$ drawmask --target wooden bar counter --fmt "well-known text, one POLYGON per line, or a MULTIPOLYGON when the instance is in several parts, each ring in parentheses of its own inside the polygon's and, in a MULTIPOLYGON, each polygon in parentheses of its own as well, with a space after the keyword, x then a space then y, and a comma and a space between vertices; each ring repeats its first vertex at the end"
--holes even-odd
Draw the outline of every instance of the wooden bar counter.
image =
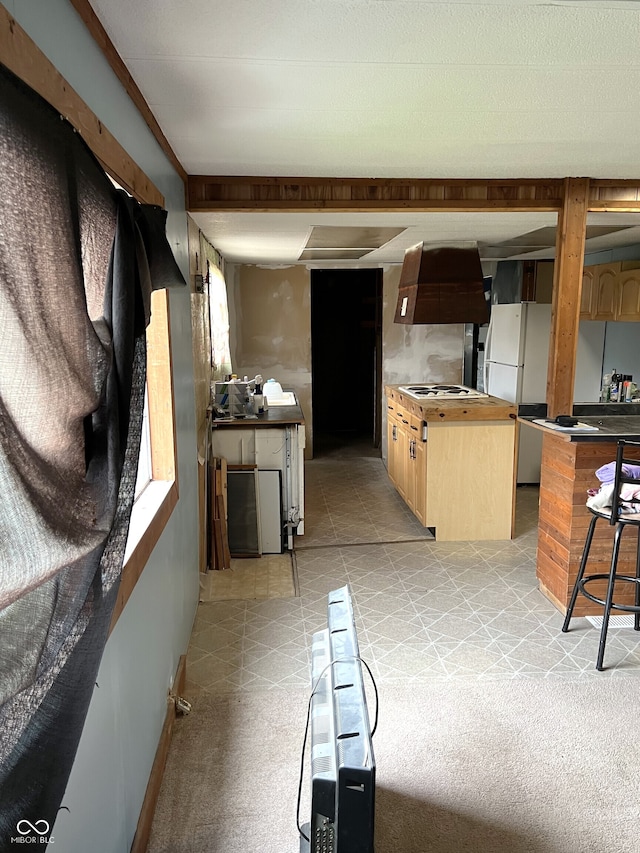
MULTIPOLYGON (((586 506, 588 489, 599 488, 600 484, 594 472, 603 465, 615 461, 618 439, 640 440, 640 414, 627 416, 577 416, 581 422, 598 427, 598 432, 568 434, 533 425, 530 419, 519 418, 524 428, 541 428, 544 433, 543 440, 537 558, 537 576, 541 592, 562 612, 566 611, 578 570, 589 523, 592 517, 586 506)), ((597 523, 587 568, 588 574, 609 572, 614 528, 603 519, 597 523)), ((628 528, 623 533, 618 568, 620 574, 635 574, 637 530, 628 528)), ((602 607, 579 595, 574 612, 576 616, 601 615, 602 607)), ((633 585, 622 584, 616 587, 616 599, 621 603, 633 603, 633 585)), ((604 598, 606 581, 592 583, 589 590, 604 598)), ((640 459, 640 455, 630 451, 628 456, 640 459)))

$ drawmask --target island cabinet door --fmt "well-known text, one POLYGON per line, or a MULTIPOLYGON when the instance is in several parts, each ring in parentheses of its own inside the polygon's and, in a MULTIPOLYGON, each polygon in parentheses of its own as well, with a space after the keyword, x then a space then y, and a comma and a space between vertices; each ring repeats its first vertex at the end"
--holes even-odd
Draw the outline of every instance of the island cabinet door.
POLYGON ((422 440, 421 436, 415 439, 414 454, 415 488, 415 504, 413 510, 416 516, 423 525, 426 526, 426 494, 427 472, 427 442, 422 440))
POLYGON ((407 424, 401 421, 397 425, 397 435, 398 439, 396 447, 397 451, 396 469, 397 475, 395 483, 397 489, 402 498, 407 502, 408 482, 410 471, 409 459, 410 447, 410 442, 407 424))
POLYGON ((388 412, 387 433, 387 469, 389 477, 395 486, 397 485, 398 471, 398 426, 396 417, 394 411, 388 412))

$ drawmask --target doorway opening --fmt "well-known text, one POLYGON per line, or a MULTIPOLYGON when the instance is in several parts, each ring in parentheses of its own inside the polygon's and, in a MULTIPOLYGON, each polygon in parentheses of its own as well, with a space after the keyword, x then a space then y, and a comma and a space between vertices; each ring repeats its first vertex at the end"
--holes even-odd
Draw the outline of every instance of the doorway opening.
POLYGON ((313 455, 319 456, 337 452, 381 456, 382 330, 382 269, 320 269, 311 271, 312 396, 313 416, 313 455))

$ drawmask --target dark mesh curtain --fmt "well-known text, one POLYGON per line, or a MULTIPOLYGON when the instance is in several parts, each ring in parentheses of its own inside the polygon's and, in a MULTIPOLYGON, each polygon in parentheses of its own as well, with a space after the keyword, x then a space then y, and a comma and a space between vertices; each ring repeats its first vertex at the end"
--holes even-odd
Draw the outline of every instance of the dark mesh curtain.
POLYGON ((73 762, 106 639, 119 582, 135 486, 145 386, 145 337, 151 289, 184 283, 165 238, 166 213, 159 208, 140 205, 113 186, 78 134, 47 104, 0 65, 0 850, 16 848, 12 838, 36 835, 41 850, 47 827, 53 827, 73 762))

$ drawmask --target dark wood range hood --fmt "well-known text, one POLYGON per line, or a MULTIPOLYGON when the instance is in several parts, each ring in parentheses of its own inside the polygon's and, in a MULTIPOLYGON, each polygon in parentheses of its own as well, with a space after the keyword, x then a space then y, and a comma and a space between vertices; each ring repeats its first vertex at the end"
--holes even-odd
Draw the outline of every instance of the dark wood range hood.
POLYGON ((418 324, 487 323, 489 319, 488 304, 484 294, 482 268, 477 248, 446 247, 426 248, 422 242, 406 250, 401 273, 398 298, 394 322, 411 325, 418 324))

